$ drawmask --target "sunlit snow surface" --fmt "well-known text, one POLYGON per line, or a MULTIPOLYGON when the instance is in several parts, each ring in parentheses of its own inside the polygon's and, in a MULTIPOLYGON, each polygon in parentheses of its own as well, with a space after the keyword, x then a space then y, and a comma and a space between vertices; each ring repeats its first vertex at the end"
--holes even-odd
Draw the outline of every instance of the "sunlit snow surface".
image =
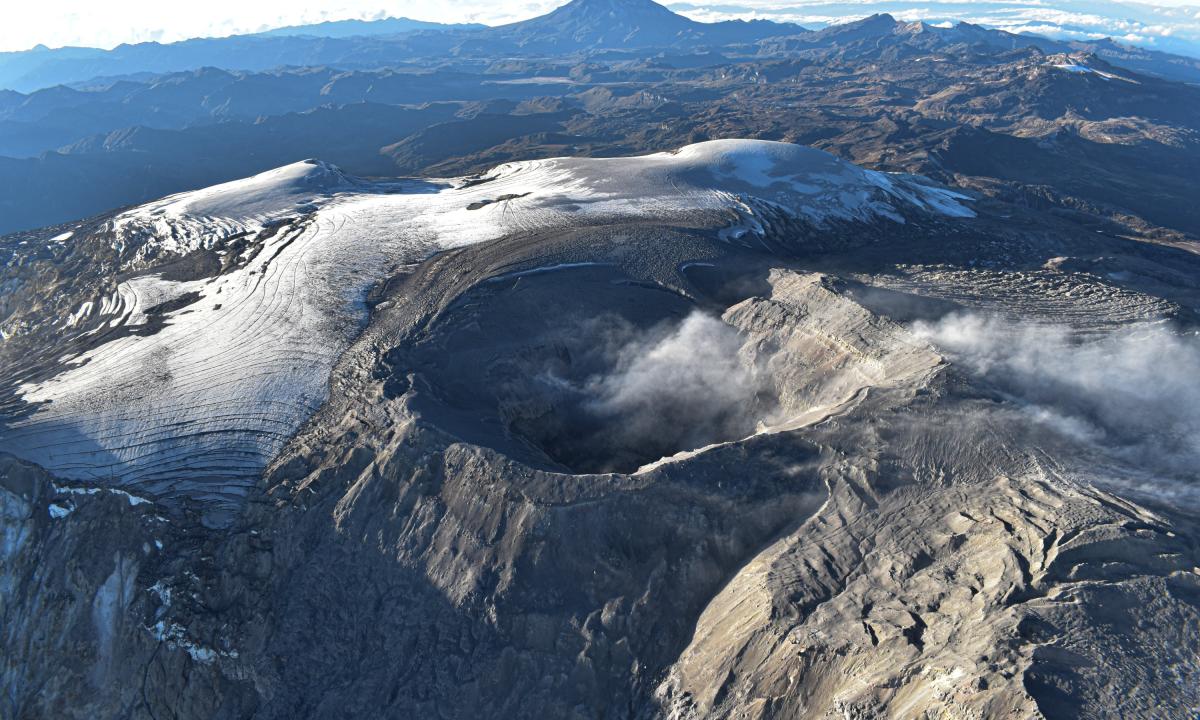
POLYGON ((1070 73, 1080 75, 1094 75, 1109 80, 1115 79, 1135 84, 1138 84, 1134 80, 1110 73, 1098 70, 1083 64, 1073 63, 1054 63, 1051 67, 1070 73))
POLYGON ((68 359, 51 380, 21 387, 24 401, 40 405, 0 440, 0 448, 46 467, 61 477, 132 489, 157 498, 178 497, 235 505, 281 446, 326 398, 331 368, 367 322, 364 294, 396 264, 415 262, 439 250, 491 240, 510 233, 584 224, 619 217, 654 218, 668 223, 730 210, 745 218, 750 198, 780 206, 818 226, 833 220, 902 220, 902 211, 969 217, 964 197, 920 179, 863 170, 812 148, 758 141, 714 141, 667 153, 624 159, 553 159, 502 165, 481 178, 372 184, 350 177, 323 163, 299 163, 243 180, 175 196, 133 210, 113 220, 117 235, 144 263, 206 247, 222 253, 233 237, 287 221, 243 267, 211 278, 177 283, 152 274, 128 280, 113 297, 92 299, 78 314, 101 313, 111 327, 146 324, 148 308, 195 292, 199 298, 168 314, 165 326, 153 334, 126 335, 68 359))

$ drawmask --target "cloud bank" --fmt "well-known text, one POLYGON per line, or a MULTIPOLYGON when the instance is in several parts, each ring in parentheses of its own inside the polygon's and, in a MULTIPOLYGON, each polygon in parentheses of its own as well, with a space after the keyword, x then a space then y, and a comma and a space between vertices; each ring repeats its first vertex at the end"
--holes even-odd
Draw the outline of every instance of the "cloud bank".
POLYGON ((631 472, 643 465, 678 453, 753 435, 758 421, 775 407, 773 391, 753 366, 740 358, 741 339, 735 329, 716 318, 697 311, 683 318, 639 329, 618 316, 603 316, 572 332, 568 353, 575 361, 564 363, 555 355, 536 373, 521 372, 522 378, 510 393, 534 409, 511 421, 512 430, 540 447, 548 456, 578 472, 631 472))
POLYGON ((1161 324, 1146 324, 1090 335, 1061 326, 1024 323, 973 314, 957 314, 933 323, 917 322, 912 331, 936 345, 957 364, 990 381, 1011 397, 1029 418, 1078 441, 1087 442, 1143 469, 1195 480, 1200 461, 1200 335, 1180 334, 1161 324))
POLYGON ((635 444, 651 434, 673 450, 693 449, 719 441, 734 439, 754 433, 756 396, 766 388, 754 371, 739 360, 741 341, 735 329, 716 318, 696 311, 674 328, 658 328, 644 337, 634 337, 620 347, 611 373, 590 378, 586 385, 587 409, 602 419, 621 445, 635 444))

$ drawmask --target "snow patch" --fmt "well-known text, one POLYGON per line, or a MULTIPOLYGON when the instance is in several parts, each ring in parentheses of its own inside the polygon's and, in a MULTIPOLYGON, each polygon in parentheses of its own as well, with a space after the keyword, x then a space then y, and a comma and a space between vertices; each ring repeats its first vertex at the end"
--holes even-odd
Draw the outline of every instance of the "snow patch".
POLYGON ((53 487, 57 493, 73 495, 95 495, 101 492, 121 496, 126 498, 130 506, 136 506, 144 504, 153 504, 152 500, 132 494, 118 488, 96 487, 71 487, 54 485, 53 487))
POLYGON ((68 318, 65 323, 67 327, 75 327, 81 320, 90 315, 94 304, 92 301, 86 301, 71 315, 68 318))
MULTIPOLYGON (((171 606, 172 589, 166 581, 159 579, 154 585, 146 590, 154 595, 159 600, 159 607, 156 611, 156 620, 161 618, 171 606)), ((156 540, 156 544, 161 548, 161 544, 156 540)))
POLYGON ((188 638, 186 628, 177 623, 169 623, 164 620, 159 620, 149 629, 153 637, 173 649, 183 649, 193 660, 202 664, 210 664, 219 658, 237 658, 239 654, 236 650, 223 651, 214 649, 197 643, 188 638))
POLYGON ((1119 80, 1134 84, 1139 84, 1136 80, 1096 69, 1086 65, 1067 62, 1069 63, 1054 63, 1050 66, 1072 74, 1085 75, 1094 75, 1102 78, 1106 80, 1119 80))

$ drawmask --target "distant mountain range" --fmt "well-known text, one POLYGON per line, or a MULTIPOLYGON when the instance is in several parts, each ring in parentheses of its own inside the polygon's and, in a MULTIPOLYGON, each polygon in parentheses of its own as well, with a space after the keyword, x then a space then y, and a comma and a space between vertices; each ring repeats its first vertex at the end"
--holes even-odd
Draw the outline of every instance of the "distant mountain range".
POLYGON ((863 18, 865 13, 885 13, 908 20, 919 20, 938 27, 951 27, 963 22, 1020 34, 1033 34, 1057 40, 1090 42, 1107 37, 1149 49, 1200 58, 1200 19, 1195 2, 1130 2, 1126 0, 1055 0, 1051 2, 1024 0, 876 0, 867 4, 861 0, 810 0, 803 2, 782 2, 775 0, 722 0, 718 3, 681 0, 664 0, 671 9, 697 19, 709 20, 753 17, 797 23, 817 29, 863 18))
POLYGON ((254 72, 290 66, 327 66, 345 69, 366 69, 452 60, 484 62, 504 57, 537 57, 579 55, 601 51, 694 50, 739 47, 742 55, 778 54, 894 32, 927 34, 933 43, 962 42, 1009 48, 1035 46, 1047 52, 1084 50, 1139 71, 1188 82, 1200 82, 1200 60, 1124 45, 1108 39, 1082 43, 1015 34, 963 23, 949 29, 920 23, 899 23, 885 14, 812 32, 796 24, 763 20, 704 23, 686 18, 651 0, 573 0, 546 15, 502 26, 450 25, 395 18, 372 21, 340 21, 281 28, 250 35, 196 39, 167 44, 153 42, 119 46, 111 50, 72 47, 0 53, 0 89, 28 92, 61 84, 80 86, 211 67, 254 72))
POLYGON ((745 43, 805 31, 800 26, 770 21, 701 23, 683 17, 650 0, 575 0, 549 14, 522 22, 492 28, 475 25, 443 25, 400 19, 340 22, 285 28, 260 34, 189 40, 170 44, 146 43, 119 46, 110 51, 86 48, 37 49, 0 55, 0 87, 25 92, 60 84, 78 84, 95 78, 184 71, 206 66, 252 71, 288 66, 328 65, 346 68, 369 68, 448 57, 487 58, 506 55, 565 54, 604 48, 617 49, 660 47, 687 48, 745 43))
MULTIPOLYGON (((0 55, 0 87, 26 92, 58 85, 93 85, 140 76, 188 71, 208 66, 247 71, 259 71, 288 66, 338 65, 343 66, 378 66, 401 61, 413 54, 408 48, 421 46, 398 42, 402 35, 373 35, 338 38, 310 36, 268 36, 250 35, 189 40, 172 44, 146 43, 119 46, 109 51, 87 48, 37 49, 0 55)), ((435 31, 424 30, 407 34, 436 35, 435 31)))
POLYGON ((305 36, 331 38, 388 35, 393 35, 418 31, 465 30, 482 30, 488 26, 480 24, 447 24, 409 19, 390 17, 371 21, 353 20, 329 21, 305 25, 285 26, 254 34, 258 37, 301 37, 305 36))
MULTIPOLYGON (((314 156, 366 176, 464 172, 513 158, 550 155, 623 154, 667 148, 713 137, 749 136, 822 143, 850 154, 879 152, 874 136, 846 136, 848 117, 890 133, 903 145, 958 123, 992 129, 1011 138, 1010 122, 1021 122, 1018 156, 1026 152, 1030 133, 1069 132, 1100 117, 1122 125, 1131 114, 1166 123, 1151 130, 1094 126, 1090 139, 1128 132, 1155 147, 1192 146, 1193 128, 1197 89, 1178 82, 1200 83, 1200 61, 1103 42, 1076 44, 1008 33, 963 23, 947 29, 881 15, 816 31, 768 22, 698 23, 648 0, 576 0, 540 18, 493 28, 456 28, 342 37, 256 36, 125 46, 109 53, 72 49, 11 54, 0 60, 0 75, 24 61, 29 72, 78 78, 125 73, 120 79, 93 79, 26 92, 0 91, 0 233, 57 223, 258 172, 314 156), (156 74, 145 68, 211 62, 224 64, 156 74), (831 88, 858 86, 862 99, 830 97, 831 88), (801 109, 850 104, 838 117, 801 109), (1086 74, 1056 70, 1056 64, 1091 68, 1086 74), (1008 103, 1035 113, 1037 121, 1011 111, 1008 103), (1010 87, 972 86, 978 83, 1011 83, 1010 87), (946 92, 964 104, 946 105, 946 92), (29 59, 51 59, 35 69, 29 59)), ((956 148, 1009 143, 960 129, 942 150, 922 149, 904 169, 936 173, 933 157, 965 159, 956 148)), ((312 26, 329 33, 403 29, 410 20, 312 26)), ((1088 145, 1102 168, 1117 148, 1088 145)), ((1015 174, 1026 182, 1037 174, 1023 170, 1015 174)), ((1052 172, 1054 162, 1030 165, 1052 172)), ((1170 211, 1187 216, 1186 203, 1170 211)))

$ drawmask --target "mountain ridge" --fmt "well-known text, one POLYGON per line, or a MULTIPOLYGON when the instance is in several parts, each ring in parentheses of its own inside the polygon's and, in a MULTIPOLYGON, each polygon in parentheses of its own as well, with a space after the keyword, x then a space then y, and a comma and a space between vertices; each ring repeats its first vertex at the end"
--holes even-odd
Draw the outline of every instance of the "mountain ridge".
MULTIPOLYGON (((110 51, 87 48, 42 49, 0 55, 0 88, 30 90, 97 77, 147 72, 180 71, 207 64, 234 70, 263 70, 283 65, 372 64, 457 55, 531 51, 573 53, 613 44, 623 47, 720 45, 750 41, 804 30, 797 26, 766 21, 702 23, 685 18, 650 0, 574 0, 545 15, 501 26, 465 29, 461 26, 416 27, 398 34, 341 35, 341 26, 332 26, 336 34, 326 37, 283 35, 271 31, 223 38, 200 38, 165 44, 155 43, 123 44, 110 51), (239 58, 236 68, 226 61, 231 55, 239 58)), ((367 22, 351 26, 363 29, 376 27, 367 22)), ((313 31, 321 26, 298 26, 313 31)))
POLYGON ((393 35, 419 31, 464 30, 478 30, 487 26, 475 23, 444 23, 416 20, 406 17, 387 17, 370 20, 349 19, 345 20, 335 20, 306 24, 285 26, 249 34, 260 37, 287 36, 308 36, 332 38, 371 36, 372 35, 393 35))
POLYGON ((607 50, 688 49, 723 47, 747 47, 756 43, 773 52, 810 47, 856 34, 862 38, 895 34, 912 25, 939 42, 981 42, 997 48, 1035 46, 1047 52, 1091 51, 1138 71, 1200 83, 1200 60, 1120 44, 1110 39, 1084 43, 1052 40, 1034 35, 1017 35, 964 22, 950 28, 904 23, 885 13, 811 32, 798 25, 760 19, 703 23, 684 17, 651 0, 573 0, 544 15, 496 27, 428 24, 403 18, 374 21, 341 21, 218 38, 200 38, 171 43, 123 44, 109 51, 92 48, 39 49, 0 54, 0 87, 27 92, 59 84, 81 83, 97 77, 120 77, 190 70, 208 64, 230 70, 261 71, 284 66, 330 65, 347 69, 457 58, 464 61, 506 54, 569 55, 607 50), (239 57, 233 65, 227 58, 239 57))

